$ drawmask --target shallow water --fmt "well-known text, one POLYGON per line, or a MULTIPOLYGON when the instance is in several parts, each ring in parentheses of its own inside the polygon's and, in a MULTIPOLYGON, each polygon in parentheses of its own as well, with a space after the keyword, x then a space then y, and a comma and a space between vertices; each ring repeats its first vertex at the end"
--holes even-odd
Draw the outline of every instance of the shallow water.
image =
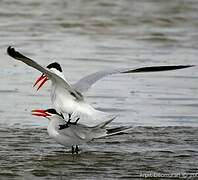
POLYGON ((127 134, 93 142, 81 147, 82 151, 79 155, 71 156, 69 150, 58 145, 48 137, 46 132, 47 120, 33 117, 30 114, 31 110, 37 108, 47 108, 51 106, 49 96, 50 82, 41 91, 37 92, 32 87, 34 80, 40 73, 8 57, 6 53, 6 48, 11 45, 37 61, 42 65, 46 65, 54 61, 60 62, 64 70, 64 74, 69 82, 74 82, 84 75, 103 69, 122 67, 141 67, 149 65, 197 64, 198 50, 198 25, 197 21, 198 13, 198 2, 194 0, 182 0, 160 1, 152 0, 132 1, 126 0, 92 1, 88 0, 60 1, 50 0, 46 1, 32 0, 0 0, 0 50, 1 54, 0 65, 0 139, 0 162, 1 166, 0 179, 55 179, 116 179, 120 178, 127 179, 131 177, 140 178, 141 173, 194 173, 198 173, 197 155, 197 134, 198 120, 197 109, 198 105, 197 84, 198 77, 197 72, 197 67, 169 72, 110 76, 101 80, 86 94, 87 100, 97 108, 120 115, 112 125, 132 125, 136 127, 127 134))
POLYGON ((24 177, 24 179, 35 179, 39 178, 44 179, 69 179, 118 179, 139 178, 142 176, 149 176, 150 172, 165 174, 182 177, 187 176, 197 175, 198 168, 198 161, 197 140, 198 134, 197 128, 181 127, 137 127, 126 134, 112 137, 95 141, 81 147, 81 153, 76 155, 71 155, 71 151, 65 149, 57 144, 47 136, 45 129, 39 128, 27 128, 23 129, 12 127, 8 128, 1 128, 0 131, 1 135, 0 142, 1 170, 0 175, 2 179, 8 179, 24 177))

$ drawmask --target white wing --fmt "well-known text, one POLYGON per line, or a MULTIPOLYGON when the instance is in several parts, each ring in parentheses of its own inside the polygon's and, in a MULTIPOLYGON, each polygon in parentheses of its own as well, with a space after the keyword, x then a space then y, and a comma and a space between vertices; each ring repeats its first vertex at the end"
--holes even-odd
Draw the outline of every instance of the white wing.
POLYGON ((191 67, 194 65, 177 65, 175 66, 154 66, 138 68, 132 68, 134 69, 129 68, 125 68, 115 69, 100 71, 93 73, 82 78, 77 82, 71 86, 73 87, 78 91, 82 93, 86 92, 93 84, 102 78, 108 75, 124 73, 133 73, 150 72, 164 71, 180 69, 191 67))
MULTIPOLYGON (((113 121, 116 117, 114 117, 101 123, 97 125, 92 127, 84 125, 85 124, 79 124, 79 123, 75 125, 71 124, 69 124, 69 127, 64 129, 59 130, 59 125, 63 123, 57 124, 56 130, 61 134, 61 135, 73 137, 77 137, 82 140, 90 140, 102 137, 104 137, 110 134, 109 132, 110 131, 106 129, 106 126, 113 121)), ((61 121, 58 122, 66 123, 62 121, 64 120, 63 119, 60 118, 61 121)))
POLYGON ((19 60, 23 62, 29 66, 30 66, 47 75, 47 76, 50 80, 54 81, 60 85, 61 86, 68 91, 69 91, 69 93, 73 95, 78 99, 82 99, 82 95, 71 87, 66 81, 54 73, 50 71, 46 68, 40 65, 33 60, 23 55, 17 51, 15 51, 15 49, 9 46, 7 50, 8 55, 9 55, 15 59, 19 60))
POLYGON ((60 135, 72 137, 74 138, 77 137, 77 138, 82 140, 83 141, 90 141, 94 139, 104 138, 104 137, 116 135, 123 133, 132 129, 134 127, 130 126, 122 126, 111 128, 107 128, 106 126, 112 122, 115 118, 115 117, 111 119, 110 119, 99 124, 97 126, 91 127, 82 124, 72 125, 72 124, 67 128, 60 130, 58 128, 60 124, 59 123, 56 130, 59 132, 60 135))

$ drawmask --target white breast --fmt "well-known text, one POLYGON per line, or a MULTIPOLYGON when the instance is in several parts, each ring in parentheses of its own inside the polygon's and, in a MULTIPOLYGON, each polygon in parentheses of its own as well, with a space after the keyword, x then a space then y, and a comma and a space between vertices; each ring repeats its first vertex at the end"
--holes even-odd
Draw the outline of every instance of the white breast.
POLYGON ((78 132, 74 132, 77 130, 70 127, 60 131, 59 129, 59 125, 65 123, 64 120, 57 119, 53 119, 51 120, 50 121, 47 130, 50 137, 52 138, 58 143, 64 146, 70 147, 72 146, 79 145, 83 143, 85 143, 85 139, 80 138, 80 136, 78 136, 78 132))
POLYGON ((66 90, 61 87, 59 87, 54 84, 52 84, 51 95, 51 99, 53 107, 59 112, 70 113, 70 114, 74 112, 76 108, 77 102, 76 102, 74 97, 66 90))

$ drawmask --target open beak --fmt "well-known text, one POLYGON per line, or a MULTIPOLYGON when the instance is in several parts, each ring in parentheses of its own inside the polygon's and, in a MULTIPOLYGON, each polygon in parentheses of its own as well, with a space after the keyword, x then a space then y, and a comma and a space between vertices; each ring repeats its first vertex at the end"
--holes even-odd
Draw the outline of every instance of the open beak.
POLYGON ((32 110, 32 115, 37 116, 46 117, 51 115, 49 114, 44 110, 38 109, 36 110, 32 110))
POLYGON ((37 91, 41 88, 48 79, 48 77, 44 74, 43 74, 34 82, 36 83, 32 86, 35 87, 40 81, 40 84, 37 89, 37 91))

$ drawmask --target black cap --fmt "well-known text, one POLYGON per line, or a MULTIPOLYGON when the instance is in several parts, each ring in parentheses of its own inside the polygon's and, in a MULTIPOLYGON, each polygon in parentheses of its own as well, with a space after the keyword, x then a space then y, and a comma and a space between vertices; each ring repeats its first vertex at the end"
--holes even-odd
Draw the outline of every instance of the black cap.
POLYGON ((49 69, 54 68, 61 72, 62 72, 62 69, 59 63, 55 62, 50 64, 46 67, 49 69))
POLYGON ((60 114, 54 109, 51 108, 51 109, 44 110, 47 112, 51 114, 55 114, 58 115, 64 119, 64 117, 62 113, 60 114))

